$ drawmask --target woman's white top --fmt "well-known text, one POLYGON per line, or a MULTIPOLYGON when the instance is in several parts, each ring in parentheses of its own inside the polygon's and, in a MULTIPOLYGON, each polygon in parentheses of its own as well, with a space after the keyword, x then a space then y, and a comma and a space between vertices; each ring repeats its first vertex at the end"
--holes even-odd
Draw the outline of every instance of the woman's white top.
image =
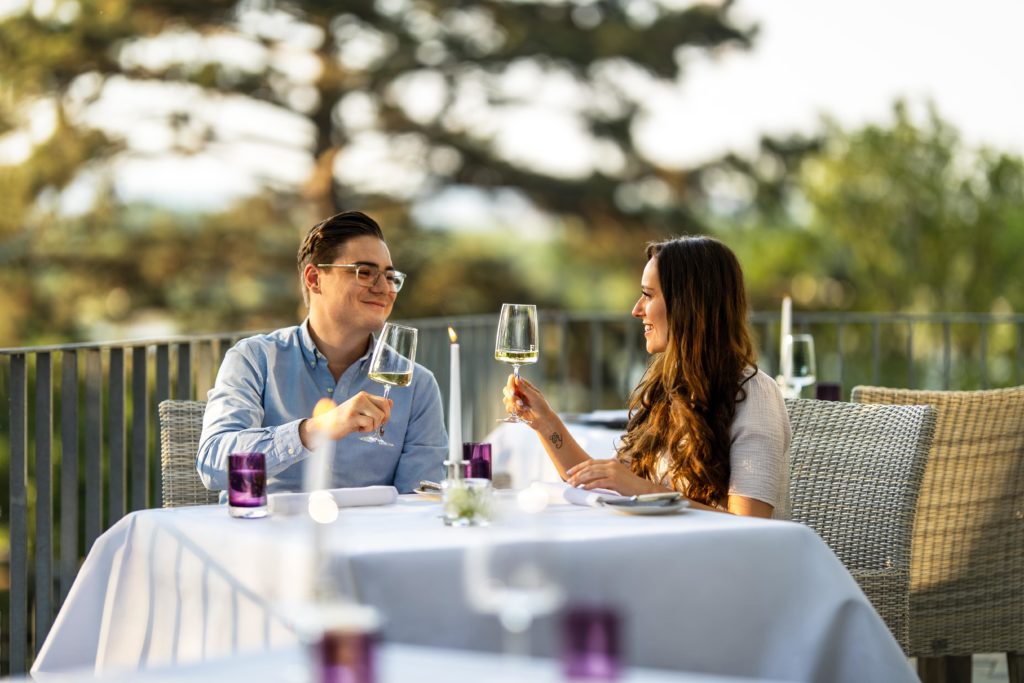
MULTIPOLYGON (((759 369, 754 376, 743 385, 747 397, 736 405, 736 413, 731 427, 730 474, 728 494, 755 499, 773 506, 775 519, 789 519, 789 450, 791 432, 788 415, 780 389, 774 380, 759 369)), ((671 487, 667 474, 671 460, 663 453, 658 462, 657 471, 663 485, 671 487)))

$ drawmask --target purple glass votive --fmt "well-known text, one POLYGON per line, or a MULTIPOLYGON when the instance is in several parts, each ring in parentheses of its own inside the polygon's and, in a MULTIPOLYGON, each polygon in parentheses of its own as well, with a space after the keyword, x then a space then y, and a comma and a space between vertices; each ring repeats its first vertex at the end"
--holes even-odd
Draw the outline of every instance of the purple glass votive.
POLYGON ((841 401, 841 384, 834 382, 818 382, 815 387, 815 398, 819 400, 837 401, 841 401))
POLYGON ((563 648, 562 659, 564 675, 571 681, 616 681, 621 673, 620 649, 620 618, 618 612, 610 607, 600 606, 576 606, 568 609, 563 617, 563 648))
POLYGON ((491 443, 467 442, 463 444, 463 458, 466 463, 466 477, 471 478, 475 478, 492 479, 491 460, 491 443))
POLYGON ((264 453, 232 453, 228 459, 228 501, 230 514, 235 517, 246 518, 258 518, 267 516, 266 471, 264 453))
POLYGON ((318 665, 314 683, 376 683, 375 668, 376 636, 373 632, 349 631, 326 631, 318 646, 316 661, 318 665))

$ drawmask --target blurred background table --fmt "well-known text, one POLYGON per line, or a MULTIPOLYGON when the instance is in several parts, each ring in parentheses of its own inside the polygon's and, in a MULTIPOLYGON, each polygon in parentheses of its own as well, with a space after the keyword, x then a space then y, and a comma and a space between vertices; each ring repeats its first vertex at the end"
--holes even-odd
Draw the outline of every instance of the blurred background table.
MULTIPOLYGON (((492 465, 494 473, 506 473, 510 478, 512 488, 524 488, 534 481, 555 482, 561 481, 556 469, 545 452, 537 433, 527 425, 500 423, 483 440, 492 444, 492 465)), ((626 410, 607 410, 588 413, 562 415, 563 420, 570 433, 587 453, 594 458, 609 458, 614 456, 618 442, 624 432, 628 414, 626 410)))

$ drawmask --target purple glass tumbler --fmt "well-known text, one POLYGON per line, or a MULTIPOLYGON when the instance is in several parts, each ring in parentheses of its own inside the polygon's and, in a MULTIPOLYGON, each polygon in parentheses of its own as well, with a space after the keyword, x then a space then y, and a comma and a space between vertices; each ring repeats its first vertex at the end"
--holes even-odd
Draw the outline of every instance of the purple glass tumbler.
POLYGON ((464 442, 463 445, 463 459, 466 464, 466 478, 473 478, 492 479, 491 458, 491 443, 464 442))
POLYGON ((266 470, 264 453, 232 453, 228 459, 228 503, 231 516, 241 518, 259 518, 267 516, 266 470))
POLYGON ((565 677, 571 681, 608 682, 618 680, 621 672, 620 631, 620 618, 617 611, 608 606, 578 605, 567 610, 562 619, 563 635, 562 665, 565 677))
POLYGON ((376 683, 375 666, 376 634, 369 632, 338 630, 325 632, 319 644, 316 658, 317 668, 313 683, 376 683))
POLYGON ((840 384, 835 382, 818 382, 815 387, 815 398, 818 400, 841 401, 842 388, 840 384))

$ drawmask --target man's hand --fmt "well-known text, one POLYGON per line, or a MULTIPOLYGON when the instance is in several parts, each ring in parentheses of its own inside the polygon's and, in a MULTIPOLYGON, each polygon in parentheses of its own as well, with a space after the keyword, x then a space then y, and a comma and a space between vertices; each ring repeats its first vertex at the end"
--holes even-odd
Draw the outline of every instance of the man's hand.
POLYGON ((362 391, 336 407, 330 399, 322 399, 315 408, 313 418, 302 422, 298 431, 304 446, 310 449, 318 436, 334 440, 342 438, 353 432, 373 432, 388 422, 393 404, 392 400, 362 391))

